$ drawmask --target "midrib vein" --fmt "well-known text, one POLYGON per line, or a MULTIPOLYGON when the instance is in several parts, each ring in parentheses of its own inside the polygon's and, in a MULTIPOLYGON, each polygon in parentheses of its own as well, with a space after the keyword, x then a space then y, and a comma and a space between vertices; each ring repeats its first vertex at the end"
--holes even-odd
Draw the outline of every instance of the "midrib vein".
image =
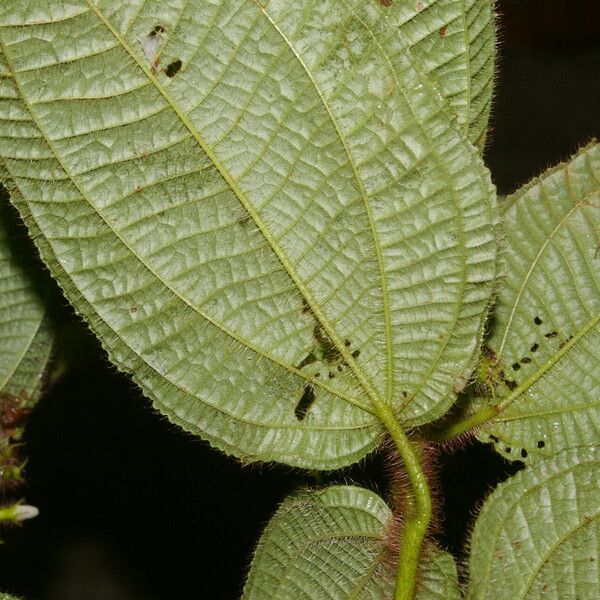
MULTIPOLYGON (((383 402, 377 391, 358 366, 356 362, 323 313, 319 305, 314 301, 300 278, 271 234, 258 213, 251 204, 235 179, 218 158, 196 129, 185 113, 177 106, 164 87, 155 77, 150 70, 137 56, 126 41, 119 33, 91 0, 84 0, 97 17, 119 42, 123 48, 135 63, 146 75, 176 114, 182 123, 189 131, 207 157, 214 165, 252 219, 280 262, 321 326, 352 371, 358 382, 370 400, 373 406, 381 406, 383 402)), ((356 405, 365 408, 355 400, 356 405)), ((318 380, 310 378, 310 381, 318 382, 318 380)), ((303 379, 309 379, 302 373, 303 379)))
MULTIPOLYGON (((198 307, 193 305, 148 265, 144 259, 136 253, 120 235, 91 201, 84 190, 63 162, 53 144, 38 121, 32 109, 28 104, 8 55, 3 39, 0 36, 0 47, 7 63, 14 75, 13 79, 19 91, 20 96, 38 130, 55 157, 62 170, 73 184, 77 190, 120 243, 138 260, 143 267, 177 298, 201 317, 218 329, 255 353, 299 377, 343 400, 370 413, 374 412, 370 406, 331 387, 321 380, 308 376, 303 372, 292 365, 282 362, 276 357, 263 351, 247 340, 239 336, 201 311, 198 307)), ((149 364, 142 358, 145 364, 149 364)))
POLYGON ((386 398, 387 403, 391 404, 393 397, 394 378, 393 359, 393 343, 387 279, 379 235, 376 228, 372 211, 368 200, 368 196, 362 179, 358 172, 357 164, 326 99, 311 72, 290 41, 268 13, 266 7, 262 6, 258 0, 252 0, 262 14, 285 43, 306 74, 320 99, 339 139, 349 163, 366 213, 375 250, 381 285, 386 343, 386 353, 387 375, 386 398))
MULTIPOLYGON (((591 196, 597 192, 599 188, 595 187, 587 192, 561 217, 553 229, 548 235, 532 260, 531 264, 523 280, 519 286, 517 292, 509 317, 507 321, 501 341, 497 351, 498 356, 502 354, 518 307, 526 286, 542 256, 561 228, 570 218, 591 196)), ((516 219, 516 212, 520 205, 519 198, 517 198, 511 208, 516 219)), ((546 179, 541 178, 539 182, 531 188, 540 186, 546 179)), ((521 198, 526 199, 526 194, 531 190, 527 190, 521 198)), ((553 171, 552 175, 556 174, 553 171)))
MULTIPOLYGON (((459 301, 456 302, 456 308, 454 312, 454 321, 444 338, 439 350, 429 363, 429 367, 422 377, 418 386, 402 404, 402 408, 406 408, 418 395, 427 383, 429 377, 434 371, 440 358, 443 354, 456 328, 463 301, 466 293, 467 279, 466 246, 465 233, 461 207, 458 198, 458 193, 452 184, 453 180, 449 171, 437 152, 430 135, 416 115, 414 108, 402 86, 390 57, 371 28, 352 8, 346 0, 342 0, 354 17, 365 29, 374 41, 388 65, 397 87, 401 92, 415 123, 429 142, 432 156, 438 168, 439 174, 444 176, 444 180, 457 215, 458 229, 458 239, 461 250, 462 275, 459 301)), ((418 75, 422 80, 422 74, 415 68, 418 75)), ((488 211, 490 210, 488 202, 488 211)))
MULTIPOLYGON (((530 388, 544 375, 574 346, 600 322, 600 312, 595 315, 574 335, 572 339, 556 352, 541 368, 537 370, 504 399, 497 404, 497 408, 498 412, 504 410, 515 400, 530 388)), ((494 419, 495 422, 502 419, 494 419)))

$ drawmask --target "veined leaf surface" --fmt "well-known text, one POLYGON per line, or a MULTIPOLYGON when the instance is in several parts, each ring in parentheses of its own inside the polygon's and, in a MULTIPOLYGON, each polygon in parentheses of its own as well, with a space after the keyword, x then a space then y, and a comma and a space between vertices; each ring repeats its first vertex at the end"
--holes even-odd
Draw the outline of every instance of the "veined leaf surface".
POLYGON ((113 3, 71 0, 15 3, 0 9, 0 40, 4 54, 1 122, 6 164, 21 194, 14 198, 51 269, 76 309, 87 318, 117 365, 130 372, 159 409, 180 425, 246 460, 274 460, 312 468, 333 468, 353 462, 378 445, 383 429, 371 410, 374 399, 391 404, 406 427, 427 422, 446 412, 465 381, 479 337, 497 265, 492 189, 487 171, 428 80, 413 68, 410 51, 398 49, 392 60, 370 26, 349 4, 329 1, 238 1, 113 3))
POLYGON ((34 278, 46 277, 46 273, 38 277, 35 268, 37 261, 30 266, 29 261, 36 260, 30 243, 14 209, 8 203, 6 190, 1 190, 0 205, 0 411, 2 415, 0 426, 0 449, 4 440, 3 430, 11 431, 22 424, 21 412, 29 409, 39 398, 53 343, 53 336, 42 297, 34 278))
POLYGON ((600 146, 592 144, 575 155, 570 162, 553 168, 507 199, 508 207, 505 215, 507 275, 498 298, 493 333, 489 342, 492 358, 504 375, 491 401, 503 408, 478 434, 483 441, 493 440, 502 455, 519 459, 553 453, 564 448, 595 443, 600 439, 600 183, 600 146))
MULTIPOLYGON (((324 600, 385 600, 393 595, 396 565, 390 556, 393 551, 390 541, 394 521, 390 509, 378 495, 365 489, 352 486, 334 486, 317 491, 305 491, 288 498, 279 509, 265 530, 257 547, 243 595, 243 600, 306 600, 317 598, 324 600)), ((460 596, 455 565, 451 555, 431 547, 423 564, 415 600, 459 600, 460 596)))
POLYGON ((477 520, 472 537, 469 564, 469 582, 466 596, 467 600, 566 600, 596 600, 600 586, 600 580, 598 568, 600 536, 600 508, 598 486, 600 479, 600 465, 596 448, 570 449, 549 459, 541 460, 500 485, 485 503, 477 520))
POLYGON ((471 141, 481 148, 483 147, 491 108, 494 76, 495 42, 494 0, 432 0, 421 2, 366 2, 358 0, 343 0, 367 22, 384 47, 392 62, 397 52, 409 49, 419 70, 431 76, 455 113, 461 126, 465 128, 471 141))

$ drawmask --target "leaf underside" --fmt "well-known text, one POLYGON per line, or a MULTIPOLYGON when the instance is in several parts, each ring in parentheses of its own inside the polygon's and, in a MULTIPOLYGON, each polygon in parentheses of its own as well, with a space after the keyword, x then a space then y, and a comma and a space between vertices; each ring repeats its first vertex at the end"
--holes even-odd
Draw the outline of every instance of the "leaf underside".
POLYGON ((53 336, 41 294, 33 279, 36 275, 31 263, 34 258, 31 246, 23 228, 3 192, 0 207, 0 411, 2 415, 0 426, 0 447, 6 442, 16 427, 22 425, 23 420, 20 415, 24 415, 39 398, 52 347, 53 336))
POLYGON ((477 520, 472 537, 469 564, 469 582, 466 596, 467 600, 481 600, 491 598, 495 600, 596 600, 600 583, 598 566, 600 537, 600 506, 598 490, 600 467, 596 447, 567 450, 551 458, 541 460, 500 485, 486 501, 477 520))
POLYGON ((505 255, 507 272, 497 304, 493 333, 489 342, 489 353, 499 375, 491 402, 504 407, 478 434, 482 441, 493 441, 498 451, 508 458, 527 459, 554 453, 565 448, 596 443, 600 437, 600 256, 600 146, 592 144, 579 151, 568 163, 553 168, 508 198, 505 224, 507 239, 505 255))
MULTIPOLYGON (((390 403, 405 426, 427 423, 446 412, 470 372, 496 270, 496 233, 493 189, 486 169, 427 75, 414 70, 411 50, 388 32, 375 29, 377 18, 397 19, 403 8, 355 1, 255 1, 174 2, 44 1, 32 3, 21 0, 0 8, 2 156, 16 188, 13 197, 48 265, 77 311, 87 319, 117 366, 129 372, 161 411, 175 422, 244 460, 273 460, 311 468, 335 468, 356 461, 379 443, 383 430, 372 410, 373 400, 390 403)), ((443 68, 428 67, 440 88, 443 68)))
MULTIPOLYGON (((243 595, 243 600, 313 600, 385 600, 393 595, 395 563, 389 556, 393 552, 389 544, 393 526, 392 512, 380 497, 365 489, 352 486, 333 486, 322 490, 301 492, 287 499, 279 509, 265 530, 257 547, 243 595)), ((430 547, 418 584, 416 600, 456 600, 460 598, 455 565, 451 555, 430 547)))

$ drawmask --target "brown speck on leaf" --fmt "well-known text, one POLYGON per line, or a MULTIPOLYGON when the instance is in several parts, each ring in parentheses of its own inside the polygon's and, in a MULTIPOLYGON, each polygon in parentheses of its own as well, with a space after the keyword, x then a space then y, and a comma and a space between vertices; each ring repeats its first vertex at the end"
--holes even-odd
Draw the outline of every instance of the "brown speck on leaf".
POLYGON ((446 26, 442 26, 439 30, 439 34, 441 38, 445 37, 447 31, 447 27, 446 26))
POLYGON ((390 7, 393 5, 394 1, 395 0, 379 0, 380 4, 385 7, 390 7))
POLYGON ((418 11, 422 11, 424 7, 424 3, 422 2, 418 2, 417 5, 417 9, 418 11))

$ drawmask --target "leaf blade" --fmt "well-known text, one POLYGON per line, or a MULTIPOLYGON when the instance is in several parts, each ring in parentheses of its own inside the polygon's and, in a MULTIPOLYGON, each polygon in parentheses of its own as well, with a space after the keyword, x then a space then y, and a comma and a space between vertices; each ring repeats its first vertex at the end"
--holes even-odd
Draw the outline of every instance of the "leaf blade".
MULTIPOLYGON (((333 486, 316 491, 305 490, 285 500, 265 530, 258 544, 243 594, 243 600, 319 597, 330 600, 384 599, 393 593, 395 566, 391 558, 393 543, 389 538, 393 531, 393 518, 390 510, 380 497, 365 489, 352 486, 333 486)), ((417 600, 452 600, 460 598, 454 561, 447 553, 431 548, 426 554, 416 596, 417 600)))
POLYGON ((13 426, 9 424, 9 415, 18 415, 19 411, 29 411, 37 401, 42 391, 43 380, 50 360, 54 337, 42 293, 34 278, 38 275, 32 267, 32 248, 26 239, 14 212, 6 203, 7 199, 3 188, 0 209, 0 404, 7 421, 0 426, 0 431, 9 433, 16 427, 22 427, 21 420, 13 426))
MULTIPOLYGON (((145 392, 176 422, 248 460, 279 460, 313 468, 331 468, 353 461, 376 446, 383 430, 370 411, 374 397, 392 402, 408 425, 443 414, 453 401, 456 363, 468 371, 495 271, 495 247, 489 178, 479 162, 474 176, 465 170, 474 153, 451 126, 433 92, 422 92, 442 129, 447 151, 461 155, 461 169, 447 173, 444 186, 452 190, 451 199, 428 215, 425 201, 439 191, 413 195, 419 251, 412 254, 425 260, 428 270, 403 301, 392 338, 385 324, 386 296, 378 290, 398 248, 391 249, 383 274, 374 231, 392 241, 397 234, 369 222, 370 203, 359 190, 367 175, 354 167, 343 142, 350 133, 340 125, 345 104, 331 111, 306 61, 253 3, 180 4, 181 13, 140 2, 134 26, 115 4, 71 2, 57 19, 58 4, 45 2, 33 18, 25 4, 5 19, 3 47, 12 64, 16 92, 26 103, 11 109, 44 135, 27 135, 28 152, 35 154, 43 187, 33 182, 17 156, 25 151, 24 138, 11 141, 15 156, 6 159, 25 199, 19 206, 36 232, 45 237, 46 258, 71 299, 92 323, 118 365, 136 374, 145 392), (408 331, 407 313, 414 323, 404 358, 415 354, 415 343, 433 348, 427 365, 391 367, 390 346, 408 331), (162 61, 182 61, 183 67, 173 76, 161 71, 138 41, 159 26, 168 31, 165 43, 155 51, 162 61), (434 278, 436 290, 451 289, 452 298, 444 295, 438 326, 425 327, 426 291, 434 278), (391 381, 391 375, 413 380, 414 398, 391 381), (73 39, 83 30, 91 51, 83 57, 73 39), (61 85, 39 88, 36 68, 61 85), (451 228, 467 222, 465 240, 453 240, 451 228), (242 64, 249 86, 240 86, 239 69, 242 64), (313 397, 311 408, 299 410, 303 399, 313 397), (484 248, 481 264, 467 264, 484 248), (200 38, 210 40, 203 45, 206 56, 197 53, 200 38), (13 29, 13 19, 32 24, 13 29), (101 73, 89 83, 82 73, 101 73), (433 371, 438 380, 423 381, 433 371), (226 22, 231 39, 222 36, 226 22), (85 106, 86 119, 77 118, 85 106)), ((384 55, 351 12, 343 17, 366 36, 380 73, 392 73, 384 55)), ((416 125, 430 155, 431 133, 423 123, 416 125)), ((342 75, 365 86, 365 79, 348 67, 342 75)), ((399 136, 392 124, 377 123, 384 133, 399 136)), ((385 217, 389 229, 399 210, 398 203, 385 217)), ((412 104, 404 92, 394 101, 412 104)))
POLYGON ((543 459, 500 485, 485 503, 477 520, 472 537, 467 599, 494 597, 499 599, 548 598, 548 599, 574 597, 590 600, 596 596, 598 587, 598 572, 595 564, 598 560, 598 510, 596 482, 600 473, 596 447, 566 450, 549 459, 543 459))
POLYGON ((505 214, 507 237, 506 258, 508 269, 504 291, 499 295, 495 326, 489 344, 496 361, 506 373, 507 382, 498 384, 493 401, 502 409, 483 428, 478 437, 484 441, 494 440, 498 450, 506 454, 506 447, 511 449, 509 456, 519 458, 546 455, 568 447, 594 443, 600 429, 600 414, 597 394, 600 384, 597 374, 598 360, 594 352, 600 340, 600 269, 594 251, 600 241, 600 220, 598 216, 600 149, 595 143, 579 151, 568 163, 553 168, 507 199, 509 208, 505 214))

